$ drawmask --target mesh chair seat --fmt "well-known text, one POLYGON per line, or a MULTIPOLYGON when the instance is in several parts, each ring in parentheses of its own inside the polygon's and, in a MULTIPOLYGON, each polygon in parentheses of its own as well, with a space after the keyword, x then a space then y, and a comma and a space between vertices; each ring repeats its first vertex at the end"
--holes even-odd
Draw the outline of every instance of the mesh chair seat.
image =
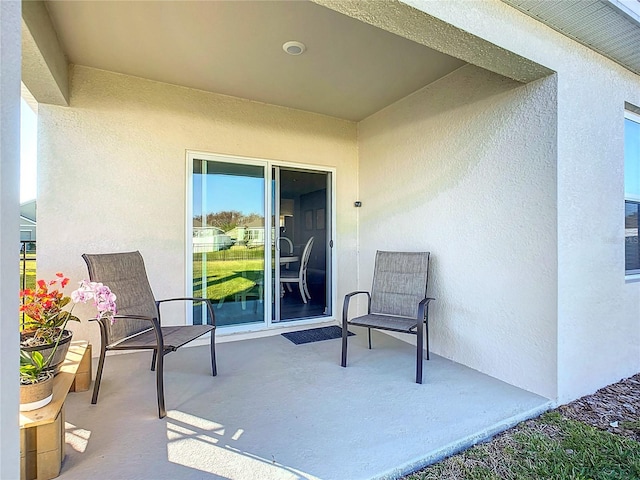
POLYGON ((416 318, 412 318, 386 315, 376 314, 369 314, 363 316, 357 317, 349 321, 350 325, 362 326, 370 328, 375 328, 406 333, 413 333, 417 326, 417 322, 416 318))
MULTIPOLYGON (((173 326, 161 327, 164 347, 165 350, 175 351, 179 348, 212 330, 212 327, 208 325, 194 325, 187 329, 180 326, 173 326)), ((109 346, 110 349, 155 349, 157 345, 156 331, 152 328, 138 334, 115 343, 109 346)))

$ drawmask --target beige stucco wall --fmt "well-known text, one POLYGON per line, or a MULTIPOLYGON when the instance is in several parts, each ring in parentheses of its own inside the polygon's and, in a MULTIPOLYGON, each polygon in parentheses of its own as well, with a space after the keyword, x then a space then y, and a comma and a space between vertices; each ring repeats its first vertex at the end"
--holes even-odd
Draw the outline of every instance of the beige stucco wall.
POLYGON ((61 47, 55 30, 43 0, 32 0, 22 2, 22 81, 34 97, 40 102, 58 105, 68 105, 69 95, 69 81, 68 72, 69 66, 65 55, 61 47))
MULTIPOLYGON (((144 255, 154 292, 159 299, 185 293, 185 248, 186 149, 333 167, 336 171, 338 279, 339 296, 355 286, 355 279, 340 272, 356 270, 354 189, 356 184, 357 151, 356 124, 327 117, 140 79, 83 67, 75 67, 72 74, 70 107, 41 105, 39 110, 38 277, 47 277, 61 270, 75 282, 87 276, 81 253, 138 250, 144 255)), ((84 323, 78 333, 99 344, 98 327, 84 323)))
POLYGON ((406 2, 435 17, 558 72, 557 140, 558 243, 556 249, 544 253, 558 258, 557 364, 558 401, 566 402, 640 370, 640 284, 624 284, 623 136, 624 101, 640 106, 640 77, 598 54, 497 0, 479 2, 461 1, 436 2, 413 0, 406 2))
MULTIPOLYGON (((426 0, 406 0, 402 2, 342 2, 338 0, 315 0, 326 6, 454 56, 463 55, 466 61, 514 79, 541 78, 556 72, 557 82, 557 245, 543 253, 557 260, 557 335, 554 340, 557 345, 557 401, 566 402, 640 370, 640 283, 624 283, 623 191, 623 118, 625 101, 640 106, 640 77, 498 0, 437 2, 426 0)), ((510 378, 512 366, 505 362, 493 368, 499 378, 510 378)), ((515 331, 509 341, 519 343, 515 331)), ((538 139, 531 135, 530 141, 533 146, 538 139)), ((555 301, 540 297, 539 302, 555 301)))
POLYGON ((552 399, 556 394, 556 331, 557 265, 554 253, 556 242, 556 84, 554 76, 524 85, 470 64, 359 123, 360 187, 361 288, 370 288, 375 250, 432 251, 429 294, 437 299, 430 311, 431 351, 552 399))
POLYGON ((386 247, 427 248, 434 253, 433 295, 442 294, 433 311, 433 350, 533 391, 565 402, 640 370, 640 284, 624 282, 623 193, 623 102, 640 105, 640 77, 497 0, 441 2, 410 0, 426 17, 396 2, 341 2, 371 24, 378 22, 409 38, 431 31, 428 22, 453 27, 434 30, 438 50, 454 54, 463 41, 466 60, 514 78, 529 71, 536 78, 548 71, 558 72, 523 86, 469 67, 362 122, 358 144, 353 123, 83 68, 72 73, 71 108, 42 106, 40 118, 39 273, 45 276, 62 269, 76 280, 85 275, 81 252, 140 248, 148 259, 150 275, 159 297, 175 293, 174 285, 184 291, 184 151, 190 149, 333 166, 337 167, 339 296, 356 285, 355 272, 360 272, 359 286, 368 287, 373 250, 386 247), (505 214, 511 201, 516 210, 533 218, 498 218, 484 203, 505 214), (481 255, 470 267, 453 258, 470 250, 481 255), (463 219, 468 206, 476 214, 469 226, 451 221, 452 212, 463 219), (359 209, 361 262, 356 263, 356 213, 359 209), (470 246, 461 242, 474 236, 468 231, 477 231, 481 242, 470 246), (447 164, 435 154, 447 150, 455 161, 447 164), (358 184, 363 208, 353 209, 358 184), (549 101, 556 101, 556 114, 550 116, 549 101), (553 195, 558 195, 555 211, 548 206, 553 195), (489 121, 487 125, 470 121, 473 116, 489 121), (512 143, 518 154, 513 163, 504 163, 513 157, 512 143), (435 91, 449 96, 438 101, 435 91), (531 238, 532 226, 542 229, 531 238), (445 83, 456 80, 458 90, 445 83), (395 202, 407 211, 393 210, 395 202), (528 194, 540 204, 528 203, 528 194), (482 296, 492 289, 493 299, 482 296), (357 177, 358 146, 360 183, 357 177))

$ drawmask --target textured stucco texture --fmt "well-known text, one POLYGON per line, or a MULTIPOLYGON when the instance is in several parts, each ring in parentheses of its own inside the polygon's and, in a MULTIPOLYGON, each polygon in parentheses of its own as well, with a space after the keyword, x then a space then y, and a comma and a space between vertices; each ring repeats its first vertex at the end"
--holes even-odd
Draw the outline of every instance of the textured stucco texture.
MULTIPOLYGON (((184 294, 187 288, 186 269, 186 150, 193 150, 331 167, 336 169, 338 271, 355 271, 355 210, 352 206, 357 164, 356 125, 351 122, 226 96, 218 95, 83 67, 75 67, 72 72, 71 107, 41 105, 39 116, 39 169, 38 200, 39 236, 38 275, 48 277, 61 270, 75 282, 87 276, 81 253, 141 250, 156 298, 166 298, 184 294)), ((85 323, 73 326, 80 335, 99 344, 98 326, 85 323)), ((338 295, 355 287, 355 276, 338 275, 338 295)), ((178 309, 172 323, 185 322, 178 309)), ((78 310, 92 316, 90 307, 78 310)))
POLYGON ((431 294, 438 298, 432 310, 432 348, 438 354, 563 403, 640 370, 640 283, 624 282, 623 123, 625 103, 640 107, 640 78, 626 69, 497 0, 439 2, 412 0, 405 2, 318 2, 471 63, 357 124, 326 117, 80 67, 71 72, 71 108, 42 105, 39 123, 39 232, 41 256, 39 274, 48 275, 62 269, 76 281, 86 275, 79 255, 86 251, 142 249, 158 297, 185 291, 185 150, 197 150, 336 168, 337 210, 338 299, 354 287, 369 288, 375 249, 430 250, 433 254, 431 294), (358 199, 364 203, 359 210, 351 205, 358 199))
MULTIPOLYGON (((640 78, 628 70, 497 0, 478 2, 459 0, 443 2, 408 0, 404 3, 455 28, 440 32, 440 51, 456 55, 456 28, 477 37, 475 58, 466 58, 472 64, 483 65, 483 43, 487 42, 556 72, 557 82, 557 156, 556 160, 557 194, 557 243, 553 249, 541 243, 542 262, 557 262, 557 293, 551 297, 536 298, 536 302, 557 302, 557 337, 546 339, 557 343, 557 399, 559 403, 567 402, 640 370, 640 283, 625 283, 624 258, 624 178, 623 123, 625 103, 640 106, 640 78)), ((410 22, 416 15, 410 8, 392 8, 392 19, 398 34, 411 38, 419 34, 409 28, 402 32, 404 17, 410 22)), ((367 1, 349 3, 349 8, 364 11, 352 13, 374 23, 367 1)), ((496 64, 508 69, 503 51, 493 50, 496 55, 503 56, 496 64)), ((539 140, 532 134, 528 141, 531 147, 539 140)), ((474 342, 492 341, 486 335, 474 342)), ((531 177, 532 184, 540 183, 538 178, 531 177)), ((514 202, 526 200, 515 197, 514 202)), ((522 219, 525 224, 533 219, 522 219)), ((476 283, 482 284, 483 276, 476 283)))
POLYGON ((40 102, 67 106, 69 99, 69 78, 68 74, 69 66, 48 13, 47 8, 42 0, 25 2, 22 6, 22 81, 30 91, 40 102))
POLYGON ((432 252, 429 295, 436 298, 429 313, 432 351, 549 398, 555 398, 557 265, 553 254, 556 238, 555 108, 556 88, 554 77, 523 85, 469 64, 359 124, 360 173, 362 206, 360 217, 362 288, 369 288, 375 250, 424 250, 432 252))

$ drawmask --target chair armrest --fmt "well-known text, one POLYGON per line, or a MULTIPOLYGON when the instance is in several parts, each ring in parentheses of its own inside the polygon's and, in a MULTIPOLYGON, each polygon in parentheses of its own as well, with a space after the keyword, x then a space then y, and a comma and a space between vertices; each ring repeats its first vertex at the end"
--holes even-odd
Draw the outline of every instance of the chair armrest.
MULTIPOLYGON (((149 321, 155 333, 159 352, 160 351, 164 351, 164 342, 160 325, 160 321, 159 314, 157 318, 139 315, 114 315, 112 320, 117 321, 132 319, 130 320, 140 320, 149 321)), ((120 343, 123 339, 118 340, 114 342, 109 342, 107 327, 106 323, 108 320, 104 318, 97 319, 93 318, 89 321, 98 321, 100 328, 102 345, 108 346, 112 346, 120 343)))
POLYGON ((427 321, 428 311, 428 306, 431 301, 435 301, 435 299, 433 298, 424 298, 419 302, 418 307, 418 311, 417 318, 418 320, 422 319, 423 321, 427 321))
POLYGON ((367 312, 370 313, 371 303, 371 297, 369 291, 355 291, 349 293, 345 295, 343 306, 343 316, 342 314, 343 324, 346 325, 348 314, 349 305, 352 297, 361 294, 366 294, 368 298, 368 308, 367 312))
POLYGON ((215 320, 215 316, 211 301, 211 300, 207 298, 193 297, 178 297, 174 298, 156 300, 156 304, 158 311, 158 318, 160 321, 160 304, 168 302, 181 301, 203 302, 206 304, 209 317, 210 321, 209 325, 211 325, 215 328, 216 325, 215 320))

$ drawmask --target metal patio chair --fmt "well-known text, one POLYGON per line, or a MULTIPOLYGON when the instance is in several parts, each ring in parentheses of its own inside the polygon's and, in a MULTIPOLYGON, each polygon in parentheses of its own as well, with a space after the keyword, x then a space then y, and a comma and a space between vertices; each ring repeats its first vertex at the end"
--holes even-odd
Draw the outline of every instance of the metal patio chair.
POLYGON ((344 299, 342 319, 342 352, 341 367, 347 367, 347 357, 348 325, 367 327, 369 347, 371 350, 371 328, 417 335, 416 383, 422 384, 423 350, 423 339, 426 335, 426 355, 429 360, 428 325, 428 304, 435 299, 426 297, 428 278, 429 252, 394 252, 378 251, 376 255, 372 288, 370 293, 366 291, 357 291, 347 294, 344 299), (358 294, 366 294, 368 298, 368 310, 366 315, 347 320, 350 300, 358 294))
POLYGON ((205 334, 211 332, 210 347, 212 375, 217 376, 215 349, 215 316, 210 300, 202 298, 174 298, 156 301, 153 295, 147 276, 142 256, 137 252, 101 254, 86 254, 82 255, 87 265, 91 281, 103 283, 115 294, 118 311, 113 324, 106 320, 99 320, 101 336, 101 349, 91 403, 96 405, 107 350, 154 350, 150 369, 156 373, 158 412, 160 418, 166 417, 163 374, 164 355, 177 350, 180 347, 205 334), (161 326, 160 307, 163 303, 175 301, 203 302, 207 309, 210 324, 201 325, 161 326))

